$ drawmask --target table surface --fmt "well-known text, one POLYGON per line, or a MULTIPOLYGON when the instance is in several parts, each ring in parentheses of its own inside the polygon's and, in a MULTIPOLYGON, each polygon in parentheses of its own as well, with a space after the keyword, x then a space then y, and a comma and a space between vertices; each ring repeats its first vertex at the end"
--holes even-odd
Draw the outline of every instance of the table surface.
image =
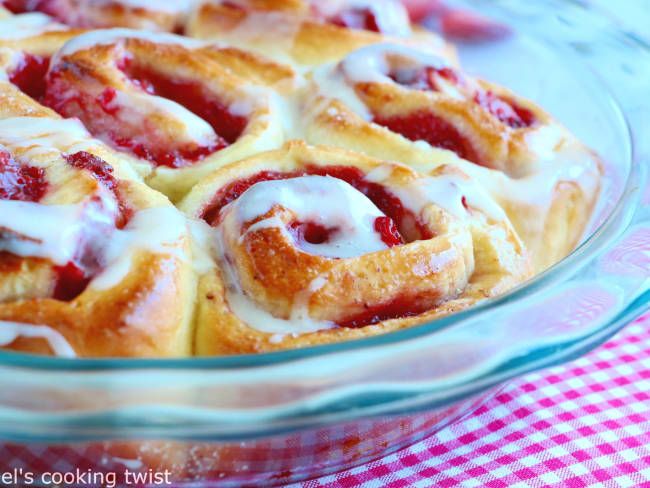
POLYGON ((559 486, 570 488, 597 487, 650 487, 650 313, 627 327, 614 338, 589 354, 568 364, 526 376, 509 384, 504 391, 484 404, 467 418, 422 441, 375 462, 333 475, 290 486, 294 488, 349 488, 456 487, 517 488, 559 486))

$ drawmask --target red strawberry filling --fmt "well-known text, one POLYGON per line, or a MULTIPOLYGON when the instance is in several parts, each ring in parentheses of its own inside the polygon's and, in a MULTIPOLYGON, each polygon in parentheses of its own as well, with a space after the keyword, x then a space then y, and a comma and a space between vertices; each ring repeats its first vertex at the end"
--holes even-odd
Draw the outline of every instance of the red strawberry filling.
POLYGON ((19 164, 14 160, 10 154, 5 151, 0 151, 0 200, 14 200, 34 202, 38 202, 45 194, 48 188, 48 184, 45 178, 45 171, 41 168, 19 164))
MULTIPOLYGON (((466 82, 461 75, 451 68, 446 67, 442 68, 426 67, 417 69, 410 68, 400 69, 395 69, 388 75, 392 80, 401 85, 412 89, 426 91, 440 91, 441 89, 438 79, 442 79, 465 90, 469 90, 466 82)), ((515 129, 529 127, 536 123, 536 118, 531 111, 519 105, 513 100, 498 96, 491 91, 479 88, 474 90, 473 101, 478 104, 505 124, 515 129)))
POLYGON ((378 305, 366 306, 364 311, 341 321, 336 322, 338 326, 344 328, 357 328, 375 324, 387 320, 415 316, 427 311, 429 307, 423 307, 420 301, 411 297, 399 296, 387 302, 378 305))
POLYGON ((500 97, 489 91, 480 91, 475 94, 474 101, 498 118, 502 122, 515 129, 529 127, 536 123, 536 119, 533 113, 529 110, 520 106, 513 101, 500 97))
MULTIPOLYGON (((113 211, 105 207, 104 200, 96 196, 90 200, 81 218, 88 219, 87 227, 81 235, 74 259, 62 266, 54 266, 57 276, 53 294, 54 299, 66 301, 72 300, 84 291, 92 277, 103 268, 102 250, 115 227, 123 228, 131 217, 132 211, 123 201, 118 191, 117 181, 112 174, 113 168, 98 157, 82 151, 64 157, 71 166, 89 171, 113 196, 118 203, 118 215, 112 215, 115 224, 107 224, 107 219, 100 217, 97 221, 92 218, 113 211)), ((45 195, 49 186, 45 177, 45 171, 41 168, 19 164, 6 152, 0 152, 0 200, 17 200, 29 202, 38 202, 45 195)), ((0 257, 4 260, 10 254, 4 253, 0 257)))
MULTIPOLYGON (((69 301, 75 298, 83 292, 92 278, 104 267, 101 248, 105 245, 104 238, 108 238, 114 228, 101 228, 97 226, 93 230, 93 234, 83 236, 75 259, 64 266, 55 267, 58 274, 54 292, 54 299, 69 301)), ((118 212, 115 216, 115 227, 119 229, 124 228, 132 216, 134 210, 125 203, 119 192, 117 179, 113 176, 113 168, 101 158, 84 151, 63 156, 72 167, 86 170, 105 188, 110 192, 118 205, 118 212)), ((108 212, 100 198, 94 198, 88 205, 93 207, 93 212, 108 212)))
POLYGON ((111 193, 118 204, 118 213, 115 224, 118 229, 124 228, 132 216, 133 210, 125 202, 118 190, 118 183, 116 179, 113 175, 113 167, 100 158, 90 153, 84 151, 80 151, 73 154, 63 155, 67 162, 73 167, 86 170, 111 193))
POLYGON ((343 27, 360 30, 366 30, 374 32, 381 32, 375 13, 369 8, 352 8, 341 12, 329 20, 330 23, 343 27))
POLYGON ((375 117, 374 122, 402 135, 412 141, 424 140, 432 146, 453 151, 460 157, 478 164, 482 164, 470 141, 459 132, 456 127, 444 119, 429 112, 422 111, 409 114, 405 116, 398 116, 386 118, 375 117))
POLYGON ((9 75, 9 80, 23 92, 36 100, 40 100, 44 96, 46 88, 45 78, 48 70, 50 61, 49 58, 25 53, 21 62, 9 75))
MULTIPOLYGON (((303 170, 290 172, 262 171, 251 176, 234 181, 219 190, 211 203, 203 211, 202 218, 211 225, 217 225, 221 209, 236 199, 254 184, 262 181, 287 179, 307 175, 327 175, 344 180, 368 197, 385 215, 374 220, 374 228, 386 245, 392 247, 419 239, 427 239, 433 237, 431 233, 410 210, 406 209, 399 198, 392 194, 385 186, 367 180, 364 172, 357 168, 346 166, 318 166, 312 165, 303 170)), ((398 318, 416 315, 425 311, 416 299, 404 296, 379 305, 369 307, 362 313, 338 322, 339 327, 361 327, 393 318, 398 318)), ((338 229, 325 227, 313 222, 300 222, 296 221, 289 224, 288 229, 295 239, 317 244, 327 243, 338 229)))
POLYGON ((440 76, 454 84, 459 84, 459 75, 452 69, 446 67, 442 68, 426 67, 422 69, 414 69, 410 68, 393 70, 388 76, 397 83, 412 89, 428 91, 438 91, 439 87, 436 81, 436 76, 440 76))
POLYGON ((374 223, 375 229, 381 236, 383 241, 390 246, 421 239, 427 239, 433 237, 428 229, 411 211, 404 207, 400 199, 395 196, 383 185, 366 180, 365 175, 360 169, 348 166, 320 166, 310 165, 303 170, 290 172, 262 171, 247 178, 243 178, 230 183, 219 190, 211 203, 204 208, 201 218, 211 225, 218 225, 220 210, 234 200, 256 183, 269 180, 279 180, 308 175, 332 176, 345 181, 369 198, 386 217, 386 221, 381 217, 374 223))
MULTIPOLYGON (((61 70, 68 68, 55 69, 47 75, 45 95, 41 101, 66 117, 78 117, 92 134, 121 149, 127 150, 140 158, 145 159, 157 166, 180 167, 187 166, 235 142, 243 132, 248 122, 246 117, 232 114, 226 105, 200 83, 182 79, 172 79, 153 70, 136 64, 130 57, 124 57, 117 65, 133 86, 144 92, 176 102, 205 121, 214 131, 213 139, 200 143, 195 140, 176 140, 164 134, 146 113, 139 112, 137 107, 120 103, 117 90, 108 86, 97 95, 91 95, 78 86, 71 86, 61 70)), ((195 137, 191 130, 186 137, 195 137)))

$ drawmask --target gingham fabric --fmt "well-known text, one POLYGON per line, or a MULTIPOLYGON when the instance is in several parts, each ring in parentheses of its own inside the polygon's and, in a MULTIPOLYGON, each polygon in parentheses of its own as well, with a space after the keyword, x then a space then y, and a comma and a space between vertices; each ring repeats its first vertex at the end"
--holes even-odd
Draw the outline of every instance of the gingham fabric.
MULTIPOLYGON (((292 488, 353 488, 454 487, 518 488, 539 487, 593 488, 598 487, 650 487, 650 314, 629 326, 615 338, 586 356, 566 365, 528 376, 510 383, 501 393, 486 402, 467 418, 410 447, 369 464, 326 477, 288 486, 292 488)), ((37 472, 49 471, 70 472, 76 469, 83 471, 121 471, 130 465, 133 454, 122 446, 119 457, 110 457, 102 446, 95 444, 83 448, 0 445, 0 472, 21 469, 37 472)), ((295 457, 296 445, 312 456, 313 448, 305 448, 305 438, 275 447, 273 456, 280 460, 295 457)), ((243 458, 239 453, 233 453, 233 462, 251 465, 259 461, 269 470, 269 450, 260 448, 249 453, 264 452, 264 459, 243 458)), ((152 444, 146 448, 150 454, 159 455, 165 451, 165 447, 152 444)), ((354 438, 372 438, 372 434, 354 431, 354 438)), ((208 479, 218 480, 223 474, 215 471, 208 479)), ((337 429, 328 430, 330 442, 337 429)), ((157 483, 149 486, 175 486, 157 483)), ((424 422, 422 430, 431 428, 424 422)), ((121 476, 118 483, 125 486, 121 476)))
POLYGON ((344 488, 461 487, 511 488, 546 487, 588 488, 605 487, 650 487, 650 314, 630 325, 610 341, 586 356, 568 364, 517 380, 467 418, 412 446, 380 460, 334 475, 289 486, 293 488, 344 488))

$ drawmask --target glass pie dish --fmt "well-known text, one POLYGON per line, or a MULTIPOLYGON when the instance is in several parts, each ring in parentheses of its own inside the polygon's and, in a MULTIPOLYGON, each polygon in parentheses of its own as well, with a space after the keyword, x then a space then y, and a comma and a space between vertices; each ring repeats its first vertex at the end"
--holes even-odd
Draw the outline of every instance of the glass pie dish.
MULTIPOLYGON (((0 352, 0 458, 2 466, 21 467, 25 473, 88 471, 94 475, 115 473, 119 484, 128 473, 141 473, 144 484, 159 485, 160 475, 180 486, 235 486, 288 483, 338 471, 370 460, 415 442, 470 412, 510 378, 566 361, 594 348, 648 308, 650 297, 650 189, 647 184, 650 143, 642 132, 650 127, 647 86, 650 75, 650 53, 644 41, 614 25, 604 14, 573 1, 547 0, 531 3, 477 0, 466 5, 509 25, 517 34, 504 41, 459 46, 461 59, 466 71, 505 85, 539 103, 600 154, 606 164, 607 182, 586 238, 571 256, 505 295, 443 319, 385 335, 342 343, 257 355, 169 360, 67 359, 0 352)), ((80 486, 99 485, 100 476, 75 482, 80 486)))

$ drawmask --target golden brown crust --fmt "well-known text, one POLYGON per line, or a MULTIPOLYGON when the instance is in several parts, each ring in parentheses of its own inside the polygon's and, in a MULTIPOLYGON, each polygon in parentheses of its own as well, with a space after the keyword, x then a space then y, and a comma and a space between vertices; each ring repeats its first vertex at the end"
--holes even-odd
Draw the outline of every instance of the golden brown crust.
MULTIPOLYGON (((238 75, 246 76, 252 72, 260 73, 258 79, 278 82, 290 73, 278 65, 239 51, 185 46, 171 38, 159 38, 154 35, 128 37, 128 33, 110 42, 98 44, 63 53, 51 68, 49 78, 56 76, 59 84, 53 91, 55 96, 71 88, 76 93, 95 101, 107 89, 115 90, 119 95, 131 99, 127 107, 129 114, 139 113, 138 117, 124 116, 119 121, 120 130, 131 133, 134 138, 146 133, 159 135, 162 143, 194 136, 187 113, 160 109, 147 105, 157 101, 139 86, 127 78, 117 65, 124 56, 158 76, 171 80, 194 84, 225 107, 240 106, 241 116, 245 118, 245 125, 239 137, 226 147, 179 168, 161 166, 155 167, 148 161, 127 152, 123 153, 145 178, 149 185, 163 192, 173 201, 178 200, 204 175, 224 164, 270 148, 278 147, 284 139, 283 128, 278 119, 279 115, 272 104, 272 94, 259 86, 248 85, 238 75)), ((67 116, 77 115, 87 124, 107 115, 103 106, 86 103, 83 110, 76 109, 66 101, 56 100, 70 111, 67 116)), ((94 132, 105 139, 105 134, 117 130, 113 127, 100 127, 94 132)), ((122 107, 118 101, 115 110, 119 118, 122 107)), ((187 88, 179 87, 179 94, 187 88)))
MULTIPOLYGON (((195 284, 189 261, 183 258, 184 252, 189 259, 189 238, 182 229, 174 250, 170 248, 169 252, 144 249, 134 251, 124 276, 108 287, 94 287, 92 281, 84 291, 72 300, 54 299, 52 295, 58 275, 52 262, 46 259, 19 256, 0 252, 0 321, 44 326, 60 335, 79 357, 153 357, 186 356, 191 352, 191 304, 194 298, 195 284)), ((0 142, 7 147, 12 156, 44 170, 49 185, 47 194, 40 201, 45 206, 90 202, 103 192, 100 182, 86 170, 73 168, 61 157, 81 142, 75 133, 66 134, 61 119, 8 84, 2 82, 0 89, 1 120, 26 115, 51 120, 50 145, 46 142, 39 142, 38 135, 31 135, 28 128, 22 137, 0 133, 0 142)), ((135 213, 148 208, 171 207, 167 199, 143 185, 127 164, 102 145, 87 138, 83 150, 111 164, 118 184, 117 191, 124 202, 135 213)), ((56 353, 47 340, 37 337, 18 336, 14 341, 3 346, 16 351, 50 354, 56 353)))
MULTIPOLYGON (((456 165, 480 182, 505 209, 520 236, 531 252, 537 273, 563 258, 575 246, 586 226, 598 195, 602 164, 597 156, 577 140, 548 114, 532 102, 516 95, 504 88, 479 80, 473 80, 459 73, 461 80, 455 87, 449 88, 453 83, 444 81, 441 89, 403 86, 379 73, 355 72, 354 63, 344 61, 314 75, 310 92, 314 94, 309 100, 303 114, 306 142, 340 146, 364 152, 372 156, 396 160, 425 172, 430 172, 442 164, 456 165), (529 126, 510 126, 478 101, 479 96, 490 99, 487 103, 506 101, 535 121, 529 126), (447 141, 441 141, 437 147, 424 141, 427 136, 426 130, 417 127, 417 136, 407 134, 409 119, 417 119, 422 127, 432 124, 430 131, 453 131, 451 149, 446 148, 447 141), (361 106, 366 113, 359 114, 354 106, 361 106), (378 81, 365 81, 375 76, 378 81)), ((363 54, 369 56, 380 56, 390 52, 403 53, 401 49, 388 44, 363 54)))
MULTIPOLYGON (((216 1, 201 2, 191 13, 187 22, 186 33, 190 37, 231 43, 237 46, 252 49, 284 62, 288 61, 304 66, 313 66, 327 62, 337 61, 350 52, 364 46, 386 41, 387 37, 379 33, 366 30, 350 29, 329 23, 315 14, 308 2, 301 0, 274 0, 259 2, 242 2, 242 6, 226 5, 216 1), (274 25, 273 31, 268 30, 265 26, 274 25)), ((453 47, 431 32, 412 26, 413 31, 410 37, 392 39, 393 42, 416 45, 421 48, 456 62, 456 53, 453 47)))
POLYGON ((52 56, 59 48, 69 40, 88 31, 86 29, 74 28, 68 28, 61 30, 55 30, 41 33, 31 36, 17 39, 13 38, 9 38, 3 39, 0 32, 0 46, 41 56, 48 57, 52 56))
POLYGON ((47 7, 47 13, 54 15, 67 25, 85 28, 104 28, 121 27, 146 30, 157 32, 182 32, 189 6, 188 2, 180 1, 164 1, 159 4, 151 2, 138 5, 132 2, 123 2, 119 0, 51 0, 51 4, 47 7))
POLYGON ((278 63, 258 54, 233 47, 222 47, 215 45, 208 45, 200 49, 201 54, 205 55, 237 77, 255 85, 270 86, 282 93, 296 87, 298 80, 296 71, 288 65, 278 63))
POLYGON ((101 28, 114 27, 122 27, 167 32, 177 32, 182 31, 186 12, 180 8, 177 12, 125 5, 118 1, 108 2, 104 5, 90 2, 83 2, 76 14, 75 24, 85 27, 101 28))
MULTIPOLYGON (((296 302, 306 297, 309 320, 340 324, 386 303, 386 298, 408 299, 407 316, 358 327, 343 327, 285 335, 258 330, 238 316, 227 295, 229 264, 213 254, 208 260, 215 269, 204 271, 200 249, 190 249, 189 233, 181 232, 176 253, 147 248, 133 253, 127 274, 110 287, 89 287, 70 302, 52 299, 59 276, 49 259, 0 253, 0 320, 46 325, 61 335, 79 356, 181 356, 193 353, 204 355, 261 352, 365 337, 418 324, 466 308, 480 300, 503 293, 531 276, 530 255, 536 272, 564 257, 578 242, 598 195, 600 160, 539 107, 499 86, 457 74, 429 90, 382 78, 356 63, 357 71, 344 72, 345 59, 361 48, 384 52, 387 41, 399 54, 389 54, 388 65, 399 64, 404 52, 418 49, 417 59, 454 69, 454 49, 434 35, 410 26, 410 35, 392 38, 372 31, 343 28, 302 0, 256 0, 240 2, 202 2, 191 14, 186 32, 211 44, 153 34, 93 33, 59 52, 47 81, 57 76, 59 93, 74 92, 80 96, 63 102, 88 106, 105 96, 108 101, 82 113, 64 113, 92 123, 114 110, 110 90, 127 99, 128 114, 112 130, 130 125, 128 135, 162 134, 161 143, 191 140, 203 129, 173 109, 166 113, 148 97, 147 88, 120 64, 126 59, 144 70, 180 86, 178 94, 195 84, 236 115, 245 114, 247 121, 242 135, 229 146, 181 168, 158 166, 126 149, 112 150, 96 141, 90 151, 114 166, 120 195, 136 210, 170 206, 167 199, 140 181, 166 194, 191 216, 199 217, 219 189, 231 182, 263 171, 282 172, 334 165, 353 167, 387 187, 400 188, 423 181, 450 181, 464 192, 478 192, 459 207, 463 217, 438 202, 415 212, 433 236, 425 238, 410 220, 400 230, 409 243, 353 258, 331 259, 304 252, 277 225, 248 230, 270 218, 289 226, 297 217, 290 208, 274 208, 239 229, 236 222, 222 236, 251 305, 282 321, 291 318, 296 302), (460 135, 463 154, 415 141, 376 122, 422 114, 451 125, 460 135), (530 114, 535 124, 511 127, 489 104, 505 102, 530 114), (413 277, 419 263, 452 250, 456 258, 438 262, 436 272, 413 277), (368 154, 291 142, 272 153, 291 137, 368 154), (192 260, 201 274, 197 285, 192 260), (191 330, 190 317, 196 317, 196 332, 191 330), (582 176, 571 177, 576 167, 582 176)), ((0 36, 0 68, 10 75, 27 59, 23 53, 51 57, 66 42, 86 32, 49 22, 25 35, 0 36)), ((83 0, 60 0, 85 6, 69 24, 141 27, 146 24, 161 30, 177 29, 185 14, 108 4, 93 9, 83 0)), ((56 153, 52 159, 34 158, 34 164, 42 166, 51 185, 43 204, 82 204, 101 189, 96 179, 85 171, 72 169, 56 153)), ((51 109, 37 103, 8 83, 0 83, 0 117, 41 117, 60 123, 60 117, 51 109)), ((18 337, 9 348, 29 352, 56 353, 47 339, 18 337)), ((11 147, 13 156, 31 161, 30 148, 11 147)), ((64 111, 49 97, 51 107, 64 111)))
MULTIPOLYGON (((337 321, 359 312, 355 304, 363 304, 367 307, 403 298, 406 290, 419 298, 413 303, 428 304, 420 315, 383 321, 378 324, 354 328, 342 327, 301 334, 275 334, 258 330, 248 325, 234 313, 229 304, 224 282, 223 270, 206 272, 199 281, 195 352, 202 355, 262 352, 345 340, 379 334, 406 327, 463 309, 478 301, 501 293, 531 276, 527 253, 506 220, 494 221, 477 209, 467 209, 467 221, 462 222, 432 202, 419 215, 438 227, 438 236, 356 258, 333 260, 307 254, 284 242, 277 229, 263 229, 258 232, 233 235, 230 228, 224 233, 225 248, 235 249, 235 260, 241 287, 245 290, 257 290, 250 293, 257 305, 276 317, 285 318, 315 278, 323 281, 308 297, 310 318, 337 321), (421 262, 450 251, 451 241, 470 252, 469 260, 439 260, 435 271, 423 273, 421 262)), ((360 170, 367 175, 374 170, 387 175, 380 183, 388 188, 407 188, 426 177, 401 165, 379 161, 360 154, 337 149, 311 147, 294 140, 283 148, 226 166, 196 187, 181 204, 182 210, 198 218, 204 213, 220 190, 236 181, 252 177, 266 171, 290 173, 303 171, 307 168, 341 166, 360 170)))

